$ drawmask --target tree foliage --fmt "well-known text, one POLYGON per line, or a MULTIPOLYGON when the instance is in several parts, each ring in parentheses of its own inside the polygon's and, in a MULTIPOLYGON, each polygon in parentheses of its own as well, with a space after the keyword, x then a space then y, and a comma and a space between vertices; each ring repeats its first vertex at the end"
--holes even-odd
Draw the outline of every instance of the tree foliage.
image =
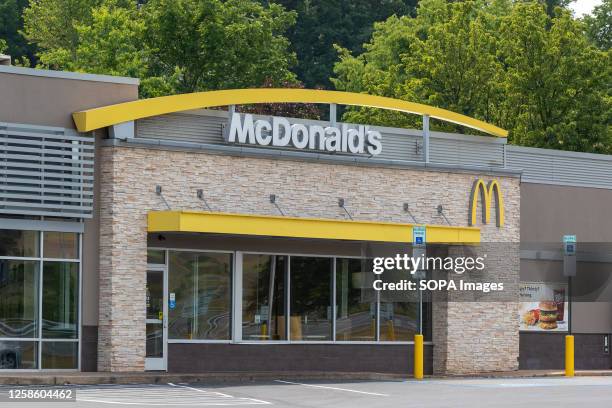
POLYGON ((584 17, 587 28, 587 34, 594 44, 602 50, 610 50, 612 43, 612 0, 603 0, 599 6, 596 6, 591 14, 584 17))
POLYGON ((203 90, 239 87, 259 86, 269 77, 276 83, 296 80, 289 68, 295 61, 295 56, 288 50, 289 43, 282 33, 295 22, 295 14, 275 4, 265 7, 253 0, 151 0, 139 6, 133 0, 33 0, 24 14, 26 37, 38 45, 41 67, 120 75, 142 77, 141 95, 148 96, 203 90))
MULTIPOLYGON (((244 113, 249 113, 261 115, 268 115, 290 117, 312 119, 316 120, 321 118, 322 112, 318 105, 310 103, 262 103, 264 104, 244 105, 236 106, 236 111, 244 113)), ((292 88, 303 89, 304 87, 303 83, 291 81, 280 84, 282 88, 292 88)), ((276 87, 280 85, 276 84, 267 79, 261 87, 268 88, 276 87)))
POLYGON ((5 46, 4 52, 10 55, 16 60, 20 60, 24 59, 28 62, 35 59, 35 50, 33 46, 27 42, 20 32, 23 28, 23 19, 22 15, 23 11, 28 4, 28 0, 0 0, 0 39, 4 40, 5 46))
MULTIPOLYGON (((336 77, 332 80, 338 89, 388 96, 435 105, 500 125, 510 131, 510 139, 519 144, 560 149, 601 152, 612 152, 610 88, 611 78, 610 55, 593 47, 584 34, 584 26, 572 17, 568 10, 557 8, 553 17, 547 14, 545 6, 537 2, 513 2, 509 0, 448 2, 442 0, 421 0, 416 18, 394 16, 376 25, 371 39, 365 46, 364 54, 353 56, 348 49, 339 48, 340 60, 335 66, 336 77)), ((346 120, 363 122, 411 126, 419 125, 419 118, 371 109, 349 109, 345 115, 346 120)), ((436 124, 439 129, 458 131, 464 130, 449 124, 436 124)))
POLYGON ((297 22, 288 32, 288 37, 297 56, 298 61, 295 71, 299 79, 304 82, 306 86, 310 88, 331 86, 329 79, 332 75, 333 65, 337 58, 333 45, 338 44, 352 52, 362 52, 362 44, 366 42, 371 35, 374 22, 382 21, 392 15, 409 15, 413 13, 416 6, 417 0, 275 0, 275 2, 297 12, 297 22))
POLYGON ((267 7, 251 0, 150 0, 143 8, 147 25, 147 40, 153 51, 151 66, 154 72, 164 76, 173 74, 177 69, 180 73, 178 91, 189 92, 201 89, 221 89, 245 87, 262 84, 267 77, 277 83, 295 79, 289 69, 295 62, 295 55, 289 52, 289 41, 282 35, 295 21, 295 13, 286 11, 279 5, 272 3, 267 7))

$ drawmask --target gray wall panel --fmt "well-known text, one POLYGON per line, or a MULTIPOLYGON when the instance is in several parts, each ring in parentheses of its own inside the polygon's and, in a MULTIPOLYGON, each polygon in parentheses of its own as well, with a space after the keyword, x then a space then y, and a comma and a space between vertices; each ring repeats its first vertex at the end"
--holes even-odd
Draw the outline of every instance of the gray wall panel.
MULTIPOLYGON (((522 181, 528 183, 552 184, 612 189, 612 156, 571 152, 506 145, 504 139, 470 135, 431 132, 430 149, 430 160, 432 164, 454 167, 465 167, 499 169, 505 168, 522 172, 522 181)), ((171 114, 138 120, 136 127, 136 137, 149 140, 158 140, 221 146, 227 146, 222 137, 224 127, 229 119, 227 111, 198 110, 171 114)), ((422 134, 421 130, 380 127, 371 126, 383 134, 383 151, 376 159, 406 162, 424 162, 422 134)), ((294 123, 329 125, 328 121, 317 121, 302 119, 290 119, 294 123)), ((349 155, 321 153, 339 160, 346 160, 349 155)), ((252 149, 272 149, 248 146, 252 149)))
MULTIPOLYGON (((136 136, 143 139, 166 140, 214 145, 226 145, 222 137, 224 127, 228 119, 227 112, 203 110, 196 113, 175 113, 138 120, 136 127, 136 136)), ((480 166, 490 166, 499 167, 503 166, 503 146, 498 139, 477 137, 477 143, 461 138, 457 140, 432 131, 432 163, 480 166)), ((379 130, 383 137, 383 149, 377 159, 415 162, 424 161, 422 134, 421 130, 370 126, 371 128, 379 130)), ((330 122, 299 119, 290 119, 296 123, 327 125, 330 122)))
POLYGON ((530 183, 554 184, 612 189, 612 156, 604 155, 560 151, 507 145, 507 164, 510 168, 522 170, 522 181, 530 183))

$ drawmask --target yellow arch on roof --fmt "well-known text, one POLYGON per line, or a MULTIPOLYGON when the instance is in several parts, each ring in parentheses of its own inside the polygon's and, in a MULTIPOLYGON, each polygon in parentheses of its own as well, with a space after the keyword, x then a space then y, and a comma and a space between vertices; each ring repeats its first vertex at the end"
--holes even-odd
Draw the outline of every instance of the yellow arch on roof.
POLYGON ((183 94, 138 100, 81 111, 73 113, 73 118, 77 128, 81 133, 121 123, 149 117, 182 111, 221 106, 266 103, 306 103, 337 104, 378 108, 423 115, 475 129, 499 137, 507 137, 507 131, 491 124, 460 114, 443 109, 421 104, 386 97, 357 93, 321 90, 281 88, 261 88, 257 89, 236 89, 183 94))

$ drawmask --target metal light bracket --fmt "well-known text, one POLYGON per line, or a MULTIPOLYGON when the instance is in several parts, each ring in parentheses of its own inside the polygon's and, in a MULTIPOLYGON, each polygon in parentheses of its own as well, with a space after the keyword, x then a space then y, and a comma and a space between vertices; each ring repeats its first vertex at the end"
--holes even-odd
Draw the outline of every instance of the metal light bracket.
POLYGON ((346 208, 345 205, 345 199, 343 198, 339 198, 338 200, 338 204, 340 208, 342 208, 350 219, 351 220, 353 220, 353 218, 346 208))
POLYGON ((277 201, 277 196, 274 194, 270 194, 269 199, 270 203, 274 205, 283 217, 284 216, 286 215, 284 213, 278 204, 277 201))

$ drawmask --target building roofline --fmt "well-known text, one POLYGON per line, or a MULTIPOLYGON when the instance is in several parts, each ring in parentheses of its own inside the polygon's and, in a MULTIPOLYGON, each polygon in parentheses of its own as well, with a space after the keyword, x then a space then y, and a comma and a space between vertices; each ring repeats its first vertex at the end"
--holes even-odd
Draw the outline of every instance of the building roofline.
POLYGON ((39 69, 11 66, 0 65, 0 73, 6 73, 11 74, 63 79, 110 83, 132 85, 139 85, 141 81, 137 78, 83 73, 77 72, 57 71, 53 70, 39 69))

